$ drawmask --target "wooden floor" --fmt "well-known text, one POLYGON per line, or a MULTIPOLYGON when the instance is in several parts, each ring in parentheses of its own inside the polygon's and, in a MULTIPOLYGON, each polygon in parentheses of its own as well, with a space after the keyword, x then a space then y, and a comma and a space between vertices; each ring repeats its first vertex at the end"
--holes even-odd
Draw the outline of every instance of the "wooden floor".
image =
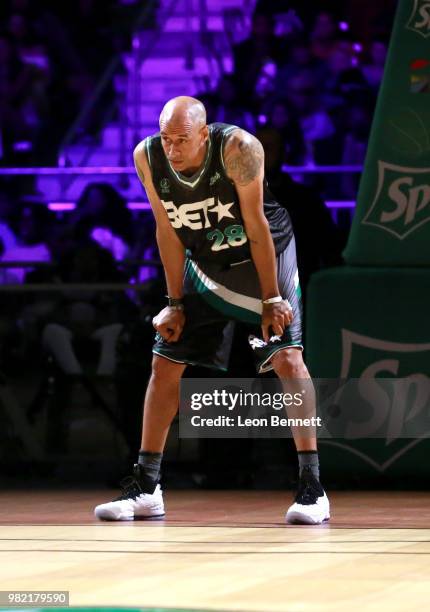
POLYGON ((430 493, 370 492, 334 493, 331 497, 333 519, 328 525, 315 527, 293 527, 284 525, 283 516, 291 495, 276 491, 240 492, 172 491, 165 494, 168 515, 165 521, 105 523, 93 519, 93 505, 111 499, 117 492, 99 491, 11 491, 0 494, 0 590, 69 590, 71 606, 132 606, 154 608, 183 608, 187 610, 310 611, 371 610, 404 611, 427 609, 430 590, 430 493))

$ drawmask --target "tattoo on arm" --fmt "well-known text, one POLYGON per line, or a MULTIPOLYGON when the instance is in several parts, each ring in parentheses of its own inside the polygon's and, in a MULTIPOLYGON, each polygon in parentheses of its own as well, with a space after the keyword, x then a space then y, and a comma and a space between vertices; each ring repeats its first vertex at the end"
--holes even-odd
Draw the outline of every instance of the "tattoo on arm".
POLYGON ((264 162, 264 154, 262 145, 255 137, 241 138, 238 143, 233 145, 233 150, 225 156, 225 165, 227 174, 237 185, 245 186, 252 182, 259 175, 264 162))

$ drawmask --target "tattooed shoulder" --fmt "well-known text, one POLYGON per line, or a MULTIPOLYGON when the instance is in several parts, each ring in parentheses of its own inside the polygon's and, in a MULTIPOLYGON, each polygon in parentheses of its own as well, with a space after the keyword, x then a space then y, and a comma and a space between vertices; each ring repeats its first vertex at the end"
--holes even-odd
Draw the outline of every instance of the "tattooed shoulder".
POLYGON ((224 150, 224 161, 227 175, 235 183, 242 186, 246 186, 260 175, 264 162, 264 153, 263 148, 258 139, 246 132, 238 129, 233 132, 231 136, 227 139, 224 150))

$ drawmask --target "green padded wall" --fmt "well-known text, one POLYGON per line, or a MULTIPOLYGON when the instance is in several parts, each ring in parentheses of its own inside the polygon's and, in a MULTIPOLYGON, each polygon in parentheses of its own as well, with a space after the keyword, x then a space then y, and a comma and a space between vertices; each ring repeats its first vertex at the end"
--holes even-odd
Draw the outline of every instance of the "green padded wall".
MULTIPOLYGON (((313 378, 405 377, 416 374, 430 376, 430 311, 429 304, 430 270, 415 268, 374 268, 344 267, 319 272, 312 277, 308 290, 307 305, 306 362, 313 378)), ((319 440, 322 469, 341 481, 344 474, 346 483, 352 483, 356 480, 368 481, 383 474, 385 479, 393 484, 406 482, 413 484, 417 479, 428 478, 430 451, 430 441, 410 439, 372 439, 351 441, 338 439, 330 441, 319 440)), ((421 432, 430 437, 430 430, 421 432)))

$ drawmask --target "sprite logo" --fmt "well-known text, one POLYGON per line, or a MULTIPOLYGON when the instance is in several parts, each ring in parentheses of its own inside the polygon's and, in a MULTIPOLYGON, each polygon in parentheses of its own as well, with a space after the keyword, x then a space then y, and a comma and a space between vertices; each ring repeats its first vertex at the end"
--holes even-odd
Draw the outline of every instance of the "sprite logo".
POLYGON ((414 4, 412 13, 410 18, 407 24, 406 28, 415 32, 421 35, 426 38, 430 36, 430 0, 414 0, 414 4))
POLYGON ((379 160, 378 165, 378 181, 376 195, 370 208, 362 221, 364 225, 376 226, 402 240, 430 220, 430 168, 402 167, 379 160))
MULTIPOLYGON (((430 343, 403 343, 366 336, 347 329, 342 329, 342 360, 340 378, 344 380, 358 378, 357 388, 368 409, 361 414, 357 415, 354 423, 349 423, 345 430, 345 441, 321 441, 338 447, 359 457, 378 471, 383 472, 424 439, 430 437, 429 403, 430 399, 430 380, 426 366, 430 358, 430 343), (371 437, 382 429, 385 433, 385 437, 378 449, 368 450, 365 445, 351 444, 347 442, 362 437, 371 437), (405 425, 415 421, 419 423, 419 436, 409 439, 402 436, 405 425), (382 378, 392 378, 396 379, 392 387, 383 384, 382 378)), ((343 393, 345 389, 339 389, 337 394, 343 393)))

